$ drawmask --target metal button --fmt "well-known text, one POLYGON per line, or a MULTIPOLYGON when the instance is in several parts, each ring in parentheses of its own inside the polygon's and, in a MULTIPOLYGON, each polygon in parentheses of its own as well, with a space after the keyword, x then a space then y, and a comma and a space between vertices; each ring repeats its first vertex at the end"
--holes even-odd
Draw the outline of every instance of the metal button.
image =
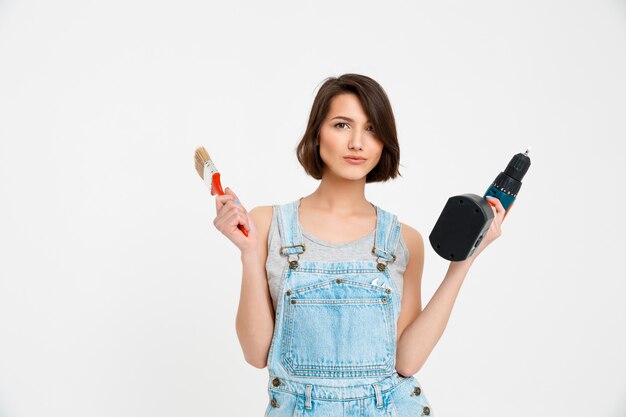
POLYGON ((386 298, 382 298, 381 300, 384 304, 385 302, 386 304, 387 300, 386 298))
POLYGON ((277 377, 273 379, 272 384, 275 388, 276 387, 280 385, 280 379, 277 377))
POLYGON ((428 415, 430 414, 430 410, 429 407, 425 406, 427 407, 424 407, 423 411, 423 415, 428 415))
POLYGON ((341 283, 342 280, 339 278, 337 278, 336 281, 336 283, 341 283))
POLYGON ((278 402, 274 399, 272 399, 271 402, 271 406, 275 408, 280 406, 279 405, 278 402))
POLYGON ((389 294, 391 293, 391 289, 387 288, 389 289, 386 289, 386 293, 389 294))
POLYGON ((290 269, 296 269, 298 266, 298 261, 294 260, 292 261, 290 261, 289 264, 290 269))
POLYGON ((295 304, 296 302, 295 298, 294 300, 293 298, 290 302, 292 303, 290 304, 295 304))
POLYGON ((414 396, 412 395, 419 396, 421 394, 421 390, 420 387, 415 387, 414 391, 412 392, 410 396, 414 396))
POLYGON ((288 296, 292 295, 291 294, 291 291, 287 291, 286 294, 288 296))
POLYGON ((383 263, 379 263, 377 264, 377 268, 379 271, 383 271, 385 269, 386 265, 383 263))

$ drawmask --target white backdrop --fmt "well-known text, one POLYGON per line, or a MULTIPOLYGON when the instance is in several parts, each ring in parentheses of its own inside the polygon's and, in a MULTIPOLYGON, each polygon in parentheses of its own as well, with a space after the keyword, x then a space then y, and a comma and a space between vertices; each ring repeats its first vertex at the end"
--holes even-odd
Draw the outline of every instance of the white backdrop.
POLYGON ((257 369, 245 363, 234 329, 241 279, 240 251, 214 228, 215 202, 193 168, 194 148, 204 145, 222 174, 223 184, 237 192, 246 208, 289 202, 313 191, 318 182, 305 175, 294 154, 318 87, 325 77, 353 71, 373 77, 387 91, 395 112, 401 147, 401 179, 366 186, 366 197, 420 231, 427 242, 422 301, 425 306, 445 275, 447 262, 435 254, 426 239, 449 195, 483 192, 514 154, 530 145, 532 164, 512 212, 503 223, 503 236, 479 256, 462 287, 446 331, 423 368, 416 374, 436 416, 626 416, 626 371, 625 238, 623 169, 626 133, 626 3, 622 0, 379 2, 240 2, 227 5, 196 1, 0 1, 0 417, 70 417, 261 416, 267 405, 267 369, 257 369))

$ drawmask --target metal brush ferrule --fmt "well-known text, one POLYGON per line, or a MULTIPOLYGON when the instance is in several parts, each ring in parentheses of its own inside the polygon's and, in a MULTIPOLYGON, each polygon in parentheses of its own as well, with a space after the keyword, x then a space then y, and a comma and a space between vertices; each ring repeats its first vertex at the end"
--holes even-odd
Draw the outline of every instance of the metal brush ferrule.
POLYGON ((212 188, 212 175, 218 172, 218 170, 210 159, 204 164, 204 168, 203 179, 207 187, 210 189, 212 188))

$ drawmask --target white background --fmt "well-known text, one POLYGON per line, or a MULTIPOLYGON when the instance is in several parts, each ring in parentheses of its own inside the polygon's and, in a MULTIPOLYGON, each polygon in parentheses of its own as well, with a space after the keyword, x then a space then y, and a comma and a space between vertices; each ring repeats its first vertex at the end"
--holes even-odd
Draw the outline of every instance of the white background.
POLYGON ((0 417, 62 417, 261 416, 267 405, 267 372, 245 363, 234 329, 241 281, 239 250, 214 228, 215 203, 192 165, 195 147, 205 146, 222 175, 222 183, 237 192, 246 208, 289 202, 312 192, 319 183, 306 175, 294 156, 317 89, 325 77, 354 71, 375 78, 388 93, 396 116, 401 147, 401 179, 366 186, 366 197, 420 231, 427 242, 422 301, 426 306, 449 266, 428 244, 427 237, 449 195, 483 192, 514 154, 530 146, 532 163, 512 212, 503 223, 503 235, 480 255, 463 284, 445 333, 417 376, 436 416, 626 416, 626 346, 624 180, 626 125, 626 4, 623 0, 378 2, 240 2, 220 5, 197 1, 4 1, 0 2, 0 417))

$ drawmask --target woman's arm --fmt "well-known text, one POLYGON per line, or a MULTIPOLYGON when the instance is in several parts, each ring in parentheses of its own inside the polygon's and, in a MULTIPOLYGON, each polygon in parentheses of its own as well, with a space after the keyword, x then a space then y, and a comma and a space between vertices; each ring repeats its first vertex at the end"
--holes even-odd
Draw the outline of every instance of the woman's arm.
MULTIPOLYGON (((400 375, 407 376, 413 375, 419 371, 440 339, 447 325, 452 309, 461 286, 473 261, 473 258, 460 262, 451 262, 443 281, 422 312, 418 306, 409 304, 404 301, 405 297, 403 296, 402 312, 408 315, 412 313, 417 317, 408 324, 400 336, 397 345, 396 369, 400 375)), ((423 259, 423 245, 421 237, 407 243, 411 259, 419 258, 423 259)), ((404 280, 421 281, 421 271, 419 276, 407 274, 409 270, 408 265, 404 280)))
POLYGON ((257 228, 259 235, 259 244, 257 249, 251 249, 241 252, 242 270, 242 277, 240 297, 236 320, 236 332, 246 361, 257 368, 264 368, 266 365, 274 329, 274 309, 269 289, 265 265, 267 257, 267 242, 273 209, 270 205, 253 208, 249 213, 257 228))
POLYGON ((409 261, 404 275, 405 281, 403 293, 401 315, 398 321, 398 338, 396 357, 396 369, 402 376, 409 376, 418 372, 424 364, 445 330, 453 307, 462 284, 471 266, 476 258, 485 248, 490 243, 501 235, 500 227, 504 214, 504 209, 499 200, 493 200, 495 217, 487 234, 472 256, 463 261, 450 263, 448 270, 441 284, 425 308, 421 311, 420 291, 424 256, 424 246, 422 236, 414 229, 403 224, 403 234, 409 250, 409 261))

